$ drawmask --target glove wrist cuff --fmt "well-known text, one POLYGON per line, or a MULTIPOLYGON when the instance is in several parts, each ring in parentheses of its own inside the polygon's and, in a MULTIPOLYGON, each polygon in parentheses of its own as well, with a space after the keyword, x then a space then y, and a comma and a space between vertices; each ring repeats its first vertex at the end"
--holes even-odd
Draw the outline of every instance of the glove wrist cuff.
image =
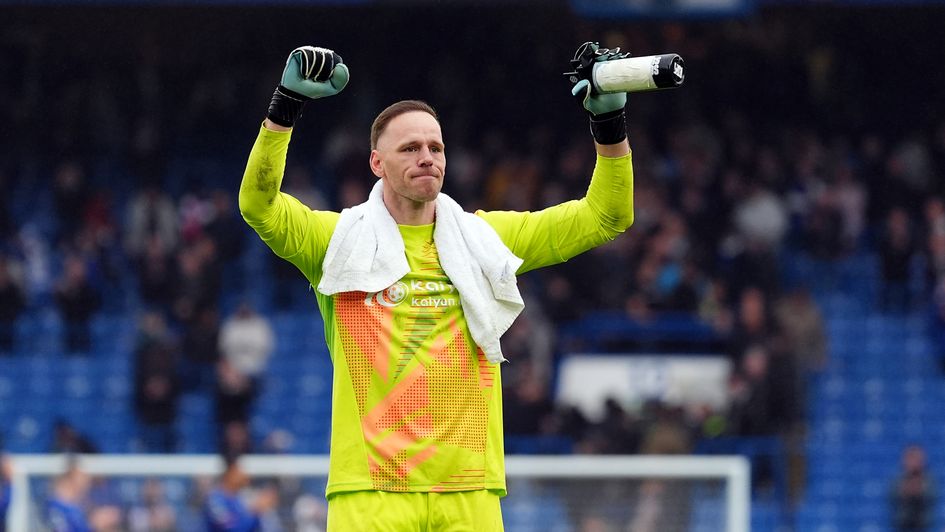
POLYGON ((274 123, 284 127, 292 127, 301 115, 305 103, 311 99, 287 88, 280 84, 275 90, 268 109, 267 118, 274 123))
POLYGON ((598 144, 605 145, 610 145, 619 143, 627 138, 627 129, 624 108, 611 112, 590 116, 590 130, 593 137, 598 144))

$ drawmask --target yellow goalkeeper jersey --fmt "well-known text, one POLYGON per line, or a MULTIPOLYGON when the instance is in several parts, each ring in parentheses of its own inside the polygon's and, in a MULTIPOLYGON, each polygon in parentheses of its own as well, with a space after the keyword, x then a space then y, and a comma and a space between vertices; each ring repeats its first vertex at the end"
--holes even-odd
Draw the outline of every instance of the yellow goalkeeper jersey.
MULTIPOLYGON (((505 495, 500 366, 490 364, 472 339, 454 286, 441 268, 431 225, 399 226, 411 273, 378 293, 348 292, 326 296, 315 291, 334 368, 328 496, 339 492, 363 490, 438 492, 490 489, 505 495)), ((632 223, 632 165, 630 157, 608 158, 599 156, 586 197, 536 212, 476 212, 492 226, 509 249, 524 261, 518 273, 563 261, 614 238, 632 223)), ((322 262, 340 213, 311 210, 290 195, 279 192, 291 132, 275 132, 261 127, 242 180, 239 199, 242 216, 276 254, 296 265, 314 287, 322 276, 322 262)))

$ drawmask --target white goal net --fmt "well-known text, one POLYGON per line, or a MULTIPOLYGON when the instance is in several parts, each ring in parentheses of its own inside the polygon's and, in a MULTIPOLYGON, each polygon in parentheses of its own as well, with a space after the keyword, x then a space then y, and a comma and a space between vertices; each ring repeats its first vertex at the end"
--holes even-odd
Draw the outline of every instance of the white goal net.
MULTIPOLYGON (((503 500, 503 518, 508 532, 652 532, 745 532, 749 531, 750 479, 748 461, 741 457, 669 456, 604 456, 570 455, 562 456, 511 456, 506 459, 509 495, 503 500)), ((202 498, 223 466, 219 457, 200 455, 88 455, 77 458, 78 468, 95 478, 89 498, 95 504, 108 505, 120 511, 122 524, 119 530, 150 530, 143 522, 156 499, 173 513, 172 530, 189 531, 203 530, 202 498)), ((264 522, 267 530, 306 532, 324 530, 325 508, 324 491, 328 467, 327 456, 253 456, 242 457, 241 464, 257 485, 263 483, 278 486, 280 505, 264 522)), ((67 469, 66 457, 49 455, 14 455, 13 497, 8 519, 8 531, 45 531, 44 510, 53 478, 67 469)))

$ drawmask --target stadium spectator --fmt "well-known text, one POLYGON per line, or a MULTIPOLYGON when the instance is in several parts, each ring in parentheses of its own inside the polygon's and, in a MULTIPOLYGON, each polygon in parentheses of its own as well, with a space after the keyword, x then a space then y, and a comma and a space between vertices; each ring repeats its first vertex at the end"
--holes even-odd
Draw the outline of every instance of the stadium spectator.
POLYGON ((222 432, 229 423, 234 422, 247 423, 250 417, 251 409, 257 394, 256 381, 239 371, 227 359, 221 359, 217 365, 217 378, 215 390, 215 414, 218 430, 222 432))
POLYGON ((129 509, 127 516, 127 525, 129 532, 174 532, 177 528, 176 510, 167 502, 163 484, 158 479, 149 479, 144 484, 141 491, 141 500, 129 509))
POLYGON ((925 248, 927 267, 927 285, 934 286, 945 279, 945 201, 940 197, 932 197, 926 201, 924 214, 925 230, 925 248))
POLYGON ((220 455, 238 455, 249 454, 254 451, 252 439, 248 422, 241 420, 233 420, 226 423, 222 428, 221 434, 220 455))
POLYGON ((783 342, 783 347, 803 372, 817 372, 825 368, 827 360, 827 338, 823 316, 816 304, 809 290, 803 287, 797 287, 782 297, 775 303, 774 314, 776 324, 775 328, 783 342))
POLYGON ((638 452, 640 447, 642 424, 614 398, 607 398, 604 405, 604 415, 600 421, 590 426, 583 434, 581 440, 577 442, 576 447, 579 452, 591 454, 632 454, 638 452))
POLYGON ((732 433, 736 435, 753 436, 774 434, 778 428, 777 421, 773 416, 769 374, 769 352, 763 347, 755 344, 746 350, 739 368, 732 376, 730 386, 730 408, 729 417, 732 433))
POLYGON ((56 478, 52 485, 52 492, 49 496, 46 507, 46 522, 52 532, 117 532, 121 525, 120 511, 114 506, 88 507, 88 495, 91 484, 91 478, 77 467, 75 463, 71 463, 66 472, 56 478))
POLYGON ((850 162, 846 161, 837 161, 833 174, 833 180, 828 186, 826 193, 835 209, 840 213, 841 227, 841 250, 847 254, 857 249, 866 226, 867 192, 863 184, 857 180, 850 162))
MULTIPOLYGON (((784 200, 759 183, 751 181, 741 186, 746 190, 736 201, 733 212, 733 224, 736 230, 736 237, 729 243, 733 264, 729 283, 737 293, 747 286, 756 286, 762 288, 767 295, 775 292, 779 284, 779 274, 775 259, 775 254, 786 234, 788 227, 787 210, 784 200)), ((746 179, 739 176, 740 181, 746 179)))
POLYGON ((901 464, 902 468, 898 478, 893 482, 890 497, 893 530, 897 532, 922 532, 930 530, 934 520, 934 513, 937 496, 933 480, 927 468, 927 458, 925 450, 917 445, 911 445, 903 451, 901 464))
POLYGON ((162 240, 153 235, 147 239, 143 249, 141 259, 137 262, 136 269, 138 281, 138 289, 144 306, 160 309, 163 313, 170 314, 176 289, 176 267, 173 254, 166 248, 162 240))
POLYGON ((199 238, 205 235, 205 226, 213 216, 213 209, 208 199, 202 194, 192 191, 188 191, 181 198, 179 204, 179 217, 180 233, 182 244, 185 246, 194 242, 199 238))
POLYGON ((66 160, 59 164, 54 173, 52 181, 55 211, 58 215, 59 227, 58 244, 71 242, 81 226, 90 193, 84 170, 79 162, 72 160, 66 160))
MULTIPOLYGON (((804 409, 808 396, 808 382, 811 375, 823 372, 827 365, 827 336, 823 317, 809 290, 797 286, 775 303, 774 316, 776 335, 772 343, 775 347, 771 364, 772 399, 783 418, 791 424, 780 427, 793 459, 790 463, 796 473, 791 479, 803 479, 803 462, 805 458, 803 440, 806 436, 804 409)), ((795 481, 792 485, 792 493, 799 493, 800 486, 795 481)))
POLYGON ((219 339, 219 350, 223 359, 241 374, 255 381, 259 379, 265 370, 268 361, 275 347, 274 333, 269 320, 257 312, 247 303, 242 303, 234 314, 225 320, 220 330, 219 339))
POLYGON ((175 277, 176 290, 173 305, 173 316, 177 322, 186 326, 193 323, 204 309, 217 307, 221 287, 221 283, 216 245, 208 236, 200 235, 190 244, 180 249, 177 254, 177 271, 175 277))
POLYGON ((179 217, 172 200, 168 195, 161 191, 156 183, 148 183, 138 192, 128 205, 127 224, 125 239, 125 248, 129 256, 136 260, 142 257, 153 239, 160 243, 160 248, 168 252, 176 251, 179 240, 179 217))
POLYGON ((99 191, 92 195, 85 208, 83 219, 79 221, 79 227, 69 243, 65 245, 65 249, 71 250, 81 257, 89 266, 89 271, 94 274, 95 285, 103 285, 104 289, 119 290, 122 265, 115 239, 116 228, 111 218, 110 199, 107 192, 99 191))
POLYGON ((178 367, 179 358, 176 346, 171 336, 164 318, 159 312, 152 311, 144 314, 140 317, 138 336, 135 349, 134 384, 134 406, 139 425, 139 435, 142 447, 147 452, 171 452, 175 449, 177 441, 174 426, 181 387, 179 380, 178 367))
POLYGON ((910 219, 908 212, 903 207, 893 207, 887 215, 879 246, 881 260, 883 285, 881 303, 883 310, 901 313, 909 309, 911 302, 909 290, 910 269, 918 251, 914 233, 914 225, 910 219))
POLYGON ((259 314, 249 305, 244 303, 224 323, 220 330, 219 347, 221 358, 217 367, 216 408, 217 420, 222 432, 230 422, 246 423, 249 419, 251 409, 261 385, 261 377, 274 347, 274 334, 268 320, 259 314))
POLYGON ((25 295, 16 262, 0 253, 0 356, 9 355, 14 349, 14 325, 17 318, 24 310, 26 302, 25 295))
POLYGON ((768 362, 768 375, 766 384, 769 389, 771 422, 777 429, 777 434, 790 434, 800 428, 799 423, 803 421, 803 406, 804 390, 801 380, 801 376, 796 359, 773 341, 768 362))
POLYGON ((94 454, 99 452, 98 446, 85 435, 80 432, 66 420, 60 418, 55 420, 53 428, 53 441, 50 451, 55 453, 76 454, 94 454))
POLYGON ((552 412, 552 404, 546 385, 547 379, 540 372, 535 370, 535 364, 527 358, 523 358, 521 363, 516 363, 517 369, 514 375, 510 375, 504 386, 503 404, 504 408, 504 420, 507 433, 514 435, 536 435, 546 431, 548 419, 552 412))
POLYGON ((742 292, 738 300, 738 317, 730 338, 730 354, 736 365, 740 362, 748 349, 757 345, 767 345, 771 339, 772 331, 768 298, 762 290, 756 287, 749 287, 742 292))
POLYGON ((729 434, 738 437, 747 437, 761 443, 761 449, 751 456, 753 485, 760 489, 771 487, 781 488, 780 484, 772 484, 781 478, 782 472, 777 470, 779 451, 768 452, 767 447, 776 440, 770 438, 795 429, 798 416, 798 404, 794 395, 796 376, 790 372, 792 368, 789 357, 782 354, 772 354, 766 347, 755 345, 747 349, 737 371, 731 376, 728 418, 729 434))
POLYGON ((220 360, 219 343, 220 324, 216 307, 206 307, 199 310, 195 319, 183 326, 181 380, 185 390, 211 393, 216 381, 216 367, 220 360))
POLYGON ((726 337, 734 330, 736 319, 736 314, 729 302, 729 291, 727 283, 721 277, 708 280, 706 288, 702 292, 698 308, 698 315, 701 320, 711 325, 716 332, 726 337))
POLYGON ((645 416, 638 452, 642 454, 688 454, 692 452, 693 445, 691 431, 687 428, 682 409, 654 401, 649 403, 644 410, 645 416))
MULTIPOLYGON (((844 225, 843 214, 827 193, 821 193, 813 198, 810 212, 806 218, 806 233, 804 237, 808 249, 812 256, 824 260, 835 260, 844 257, 848 250, 844 235, 844 225)), ((825 186, 821 181, 818 188, 825 186)))
POLYGON ((278 491, 271 486, 260 489, 249 507, 242 501, 241 494, 250 484, 250 480, 239 464, 238 455, 224 455, 225 468, 217 486, 208 495, 203 508, 208 532, 254 532, 262 530, 261 525, 263 516, 274 510, 278 503, 278 491))
POLYGON ((68 353, 73 354, 87 354, 91 346, 91 339, 89 327, 89 321, 91 317, 99 308, 102 302, 100 291, 90 283, 88 266, 82 258, 72 253, 65 258, 62 276, 58 280, 55 292, 55 298, 64 322, 64 330, 65 334, 64 343, 68 353))
POLYGON ((225 266, 230 264, 239 257, 242 251, 245 230, 240 218, 237 207, 232 194, 222 189, 215 189, 210 192, 209 203, 209 210, 204 225, 204 231, 216 245, 218 256, 225 266))

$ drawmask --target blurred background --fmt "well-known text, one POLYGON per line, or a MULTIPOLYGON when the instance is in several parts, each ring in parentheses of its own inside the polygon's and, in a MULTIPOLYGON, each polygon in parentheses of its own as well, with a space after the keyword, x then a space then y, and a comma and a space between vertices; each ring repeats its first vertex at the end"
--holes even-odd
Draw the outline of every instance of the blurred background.
MULTIPOLYGON (((337 210, 363 201, 374 179, 367 166, 369 125, 379 111, 397 99, 424 98, 440 113, 449 160, 445 191, 469 210, 537 210, 584 194, 595 157, 585 118, 563 75, 578 44, 591 39, 641 55, 675 52, 686 58, 687 80, 679 90, 630 95, 628 113, 634 159, 636 222, 626 235, 565 264, 527 274, 519 280, 528 308, 504 338, 506 451, 510 454, 742 454, 752 462, 752 530, 942 530, 945 504, 934 490, 945 478, 945 84, 945 2, 755 0, 552 0, 266 2, 259 0, 128 1, 0 3, 0 432, 8 453, 328 453, 331 367, 313 294, 300 274, 274 256, 240 218, 235 201, 242 170, 288 52, 303 43, 331 47, 342 55, 352 71, 350 86, 340 96, 309 104, 294 134, 283 189, 313 208, 337 210)), ((151 527, 133 508, 159 498, 181 515, 194 497, 158 486, 134 490, 140 501, 118 500, 124 530, 190 530, 184 521, 151 527)), ((615 515, 562 530, 690 530, 694 523, 661 527, 615 515)))

